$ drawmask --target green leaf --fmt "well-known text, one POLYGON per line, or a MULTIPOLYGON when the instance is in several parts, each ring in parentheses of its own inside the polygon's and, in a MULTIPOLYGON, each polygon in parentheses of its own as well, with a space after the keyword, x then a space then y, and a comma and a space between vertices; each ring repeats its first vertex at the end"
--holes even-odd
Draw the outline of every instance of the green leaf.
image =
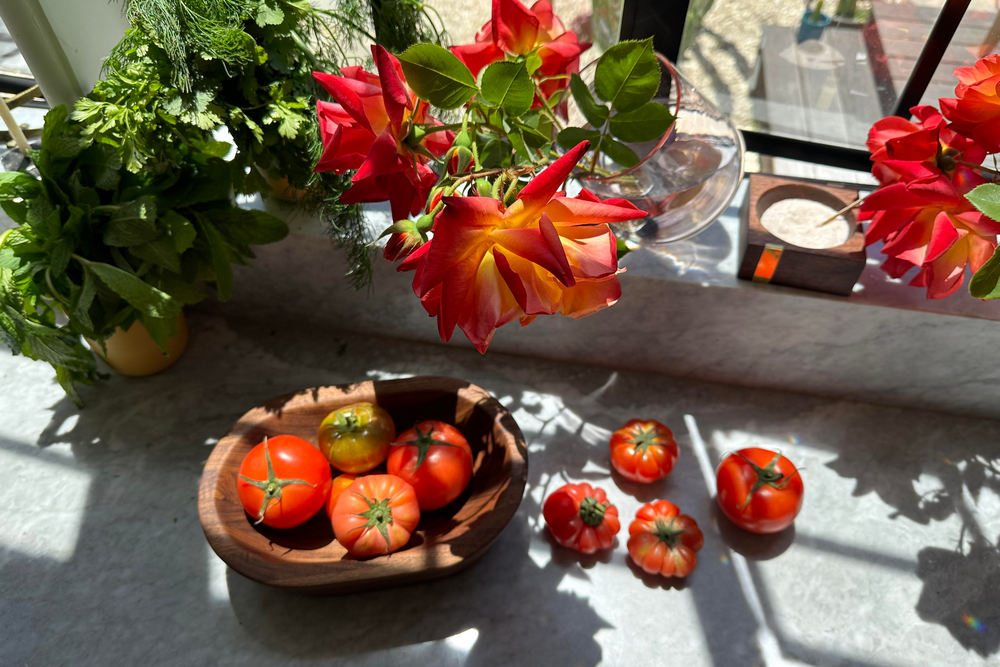
POLYGON ((48 199, 40 197, 31 200, 28 204, 26 222, 32 229, 38 239, 55 239, 60 233, 60 213, 58 208, 54 208, 48 199))
POLYGON ((129 252, 142 260, 176 273, 181 273, 181 259, 179 254, 176 250, 171 239, 165 237, 161 237, 146 243, 130 247, 129 252))
MULTIPOLYGON (((1000 248, 998 248, 993 255, 973 276, 970 282, 969 289, 971 295, 977 298, 990 300, 1000 298, 1000 248)), ((975 189, 983 188, 982 184, 975 189)))
POLYGON ((164 225, 177 253, 183 253, 192 246, 197 236, 197 232, 193 224, 186 218, 173 210, 168 210, 160 216, 159 222, 164 225))
POLYGON ((540 68, 543 63, 542 57, 535 50, 526 56, 524 62, 529 75, 533 75, 540 68))
POLYGON ((616 237, 616 246, 617 258, 620 263, 622 258, 630 252, 631 252, 631 249, 627 243, 622 239, 616 237))
POLYGON ((74 131, 78 126, 66 122, 69 112, 66 106, 60 105, 46 113, 44 120, 40 153, 45 153, 54 158, 71 158, 76 156, 91 142, 74 131))
POLYGON ((0 199, 6 199, 22 198, 26 199, 34 197, 38 195, 40 191, 40 185, 38 180, 25 172, 13 171, 2 171, 0 174, 0 199))
POLYGON ((1000 221, 1000 184, 992 183, 986 183, 978 186, 966 194, 966 199, 976 207, 980 212, 996 221, 1000 221))
POLYGON ((674 116, 666 106, 655 102, 648 102, 631 111, 621 112, 610 118, 609 127, 611 132, 617 139, 627 142, 639 142, 657 140, 664 134, 675 120, 674 116))
POLYGON ((83 277, 83 283, 79 290, 73 292, 70 312, 70 316, 81 324, 85 329, 93 329, 93 324, 89 314, 89 310, 96 294, 96 287, 92 275, 84 264, 83 277))
POLYGON ((271 6, 265 4, 261 4, 256 15, 255 20, 258 26, 263 27, 270 25, 280 25, 284 19, 284 14, 281 9, 271 6))
POLYGON ((123 270, 107 263, 81 260, 100 282, 120 297, 130 305, 148 317, 173 318, 179 314, 181 305, 169 295, 150 285, 134 274, 123 270))
POLYGON ((530 148, 539 149, 550 143, 550 138, 536 129, 516 120, 511 124, 519 130, 522 137, 530 148))
POLYGON ((288 233, 288 228, 285 222, 275 216, 259 210, 234 207, 210 210, 204 213, 218 226, 220 231, 224 233, 226 238, 237 244, 245 246, 258 245, 272 243, 283 239, 288 233))
POLYGON ((200 213, 195 213, 196 220, 201 228, 203 237, 208 244, 217 295, 220 301, 228 300, 232 292, 232 272, 230 251, 218 230, 208 217, 200 213))
POLYGON ((534 96, 534 87, 530 77, 523 63, 504 61, 500 61, 491 64, 484 71, 482 77, 482 99, 492 106, 499 107, 512 116, 519 116, 525 113, 530 109, 534 96))
POLYGON ((568 127, 559 132, 557 136, 557 143, 562 147, 568 149, 572 149, 582 141, 587 141, 591 142, 590 148, 595 147, 600 140, 601 134, 598 130, 587 130, 582 128, 572 127, 568 127))
POLYGON ((610 136, 606 135, 601 142, 601 150, 618 164, 624 167, 629 168, 638 164, 640 159, 636 153, 626 145, 614 140, 610 136))
POLYGON ((178 327, 177 318, 147 318, 142 318, 142 324, 147 330, 153 340, 165 354, 167 350, 167 340, 177 333, 178 327))
POLYGON ((412 46, 398 56, 407 82, 415 93, 421 98, 442 109, 453 109, 462 106, 478 91, 474 78, 466 65, 444 47, 428 43, 420 43, 412 46))
POLYGON ((103 236, 104 243, 110 246, 125 247, 143 244, 152 241, 160 236, 160 232, 155 223, 156 215, 156 202, 154 197, 147 195, 121 205, 112 215, 103 236))
POLYGON ((593 97, 589 88, 578 74, 572 73, 570 80, 570 89, 574 99, 590 125, 596 128, 600 128, 607 121, 610 114, 610 109, 606 106, 598 103, 593 97))
POLYGON ((595 90, 598 96, 619 111, 628 111, 639 107, 651 100, 659 88, 660 82, 660 64, 653 50, 652 38, 640 41, 627 41, 618 43, 607 50, 598 61, 595 73, 595 90))
POLYGON ((528 148, 525 140, 518 128, 514 128, 514 131, 508 132, 508 137, 513 147, 518 160, 525 162, 531 162, 531 154, 528 148))
POLYGON ((232 148, 232 145, 224 141, 209 140, 204 142, 199 145, 199 151, 210 157, 222 159, 226 157, 232 148))

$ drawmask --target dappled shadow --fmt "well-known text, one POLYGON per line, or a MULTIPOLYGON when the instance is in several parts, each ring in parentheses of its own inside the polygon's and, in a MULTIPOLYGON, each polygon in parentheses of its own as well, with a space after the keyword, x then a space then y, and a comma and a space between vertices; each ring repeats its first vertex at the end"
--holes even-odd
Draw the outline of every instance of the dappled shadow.
MULTIPOLYGON (((92 477, 72 558, 67 562, 5 556, 4 577, 32 583, 45 605, 40 619, 55 615, 54 604, 85 613, 40 649, 26 640, 20 643, 34 659, 54 663, 86 646, 95 660, 115 654, 115 661, 169 663, 181 654, 203 665, 267 654, 279 658, 362 656, 406 647, 401 655, 418 665, 460 662, 471 665, 523 662, 526 640, 551 663, 599 665, 604 659, 595 634, 610 627, 585 597, 558 589, 568 567, 555 561, 538 566, 526 554, 535 532, 529 526, 538 509, 529 503, 472 567, 433 581, 329 598, 312 598, 258 584, 222 566, 205 542, 195 507, 201 470, 212 447, 252 405, 270 405, 272 416, 281 415, 287 402, 267 400, 315 387, 380 377, 369 370, 376 367, 389 376, 420 375, 430 370, 458 376, 465 366, 465 350, 383 342, 377 353, 327 357, 304 346, 316 341, 305 332, 194 315, 190 348, 181 362, 162 375, 139 379, 113 377, 104 387, 84 390, 88 406, 80 412, 65 398, 55 402, 36 446, 27 447, 27 455, 46 456, 44 448, 69 445, 72 467, 92 477), (135 626, 147 633, 142 642, 121 642, 135 626), (182 654, 176 647, 177 632, 186 637, 182 654), (94 636, 118 637, 97 647, 94 636), (565 632, 563 621, 572 618, 573 632, 565 632), (372 628, 392 628, 392 633, 372 632, 372 628)), ((316 521, 305 542, 265 529, 277 548, 311 549, 330 539, 328 526, 316 521)), ((452 509, 447 508, 428 518, 445 529, 453 528, 452 509)), ((360 350, 359 338, 348 337, 330 344, 360 350)), ((1 604, 4 619, 18 610, 1 604)), ((483 366, 482 378, 497 375, 483 366)), ((509 416, 502 423, 516 429, 509 416)))

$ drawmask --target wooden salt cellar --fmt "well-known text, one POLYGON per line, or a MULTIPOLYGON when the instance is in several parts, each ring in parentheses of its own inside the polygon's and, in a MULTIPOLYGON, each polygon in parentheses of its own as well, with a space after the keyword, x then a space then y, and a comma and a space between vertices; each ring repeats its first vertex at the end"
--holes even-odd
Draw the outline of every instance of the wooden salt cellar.
POLYGON ((839 211, 857 199, 858 191, 847 188, 830 186, 807 181, 761 174, 751 174, 749 178, 749 191, 741 211, 741 237, 743 241, 743 252, 738 273, 738 278, 760 282, 766 282, 842 295, 850 295, 865 265, 866 257, 863 232, 853 209, 842 214, 853 230, 845 243, 835 247, 818 249, 800 247, 779 239, 760 224, 761 215, 771 206, 780 200, 792 198, 811 199, 839 211))

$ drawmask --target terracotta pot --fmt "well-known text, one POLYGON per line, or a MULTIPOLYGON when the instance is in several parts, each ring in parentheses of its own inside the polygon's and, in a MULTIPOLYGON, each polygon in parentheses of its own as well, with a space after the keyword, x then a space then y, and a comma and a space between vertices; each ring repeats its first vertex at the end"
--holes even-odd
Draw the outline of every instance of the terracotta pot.
POLYGON ((167 368, 179 359, 186 347, 188 336, 188 330, 184 314, 178 316, 178 329, 176 334, 167 340, 167 350, 166 355, 154 341, 143 324, 137 320, 126 330, 119 328, 105 341, 106 354, 98 342, 87 340, 92 350, 117 372, 127 376, 143 376, 155 374, 167 368))
POLYGON ((298 188, 290 184, 287 178, 283 176, 276 177, 263 170, 261 170, 271 188, 270 196, 280 201, 290 203, 298 203, 305 199, 307 193, 307 189, 298 188))

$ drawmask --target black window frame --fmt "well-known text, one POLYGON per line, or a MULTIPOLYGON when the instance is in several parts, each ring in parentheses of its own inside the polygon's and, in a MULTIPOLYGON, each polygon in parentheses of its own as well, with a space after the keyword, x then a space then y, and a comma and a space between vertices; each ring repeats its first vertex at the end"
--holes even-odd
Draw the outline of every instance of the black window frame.
MULTIPOLYGON (((638 39, 653 38, 654 48, 673 62, 679 58, 685 23, 690 4, 689 0, 624 0, 620 35, 620 39, 638 39)), ((909 109, 920 102, 972 0, 945 0, 945 4, 938 16, 926 42, 905 85, 898 95, 893 115, 910 119, 909 109)), ((871 166, 869 152, 865 150, 759 131, 741 129, 747 150, 765 155, 787 158, 868 172, 871 166)))

